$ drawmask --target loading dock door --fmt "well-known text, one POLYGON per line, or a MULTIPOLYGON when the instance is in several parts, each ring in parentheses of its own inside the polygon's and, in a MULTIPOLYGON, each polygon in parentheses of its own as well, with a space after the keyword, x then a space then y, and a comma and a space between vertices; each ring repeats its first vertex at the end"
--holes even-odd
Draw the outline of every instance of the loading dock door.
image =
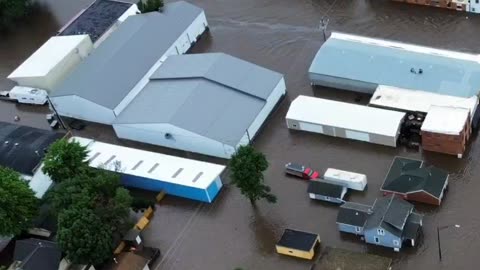
POLYGON ((316 124, 307 123, 303 122, 299 122, 300 128, 302 130, 311 132, 322 133, 322 134, 324 133, 323 128, 323 126, 316 124))

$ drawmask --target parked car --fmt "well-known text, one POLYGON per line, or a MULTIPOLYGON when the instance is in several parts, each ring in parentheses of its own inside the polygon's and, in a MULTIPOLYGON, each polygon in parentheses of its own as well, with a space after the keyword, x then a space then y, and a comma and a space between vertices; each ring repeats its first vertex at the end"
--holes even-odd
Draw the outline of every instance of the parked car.
POLYGON ((288 163, 285 165, 286 173, 286 174, 295 176, 300 178, 312 180, 310 179, 318 179, 320 175, 318 171, 312 170, 314 169, 299 164, 293 163, 288 163))

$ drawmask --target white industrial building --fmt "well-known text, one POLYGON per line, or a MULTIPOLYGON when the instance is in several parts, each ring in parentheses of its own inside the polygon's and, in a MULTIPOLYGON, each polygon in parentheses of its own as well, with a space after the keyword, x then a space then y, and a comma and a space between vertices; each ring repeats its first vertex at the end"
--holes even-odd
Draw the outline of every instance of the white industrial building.
POLYGON ((248 144, 258 132, 260 128, 281 98, 285 95, 286 87, 283 75, 223 53, 208 53, 169 57, 150 77, 149 81, 137 96, 122 112, 115 121, 113 126, 118 137, 212 156, 230 158, 239 146, 248 144))
POLYGON ((288 128, 298 130, 313 132, 331 136, 351 139, 396 147, 401 125, 406 113, 347 103, 324 99, 305 96, 298 96, 292 103, 286 116, 286 120, 288 128))
POLYGON ((204 11, 198 7, 183 1, 166 4, 162 13, 156 12, 130 16, 105 40, 95 49, 87 59, 83 62, 57 87, 50 97, 53 104, 60 115, 68 117, 106 124, 111 124, 120 113, 135 97, 142 88, 148 83, 150 75, 157 69, 168 56, 185 53, 204 31, 208 27, 204 11))
POLYGON ((38 88, 45 90, 50 91, 67 76, 71 73, 74 68, 86 58, 93 48, 93 44, 88 35, 77 35, 75 36, 56 36, 52 37, 46 42, 7 77, 11 80, 15 81, 18 85, 23 86, 38 88))
POLYGON ((474 115, 477 109, 479 101, 477 96, 474 96, 467 98, 440 94, 423 91, 406 89, 382 85, 379 85, 371 98, 369 104, 372 106, 393 109, 408 112, 421 112, 428 113, 432 106, 438 106, 456 108, 462 108, 467 109, 470 113, 470 115, 474 115))
POLYGON ((223 186, 221 176, 226 166, 211 163, 188 159, 157 153, 105 143, 89 139, 78 137, 72 137, 71 140, 79 143, 83 146, 87 147, 88 152, 88 162, 90 167, 97 168, 119 173, 121 177, 122 184, 125 186, 158 192, 163 191, 168 194, 195 200, 207 202, 212 202, 220 191, 223 186))

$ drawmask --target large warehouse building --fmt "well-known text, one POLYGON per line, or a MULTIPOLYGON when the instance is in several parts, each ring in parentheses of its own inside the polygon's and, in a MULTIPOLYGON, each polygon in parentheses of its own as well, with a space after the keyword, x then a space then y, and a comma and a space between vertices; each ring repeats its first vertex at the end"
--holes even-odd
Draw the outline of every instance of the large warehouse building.
POLYGON ((379 84, 409 89, 420 90, 434 93, 467 98, 476 95, 480 88, 480 64, 478 55, 443 50, 396 42, 338 33, 332 33, 329 39, 325 42, 317 53, 309 69, 309 76, 312 84, 358 92, 373 94, 379 84))
POLYGON ((184 54, 205 30, 207 26, 205 14, 203 10, 193 5, 182 1, 167 4, 162 13, 154 12, 138 15, 130 16, 104 41, 57 87, 50 97, 53 104, 60 115, 73 118, 106 124, 112 124, 114 120, 144 86, 148 82, 148 78, 169 55, 184 54))
POLYGON ((168 194, 205 202, 212 202, 219 192, 222 187, 221 175, 226 166, 156 153, 104 143, 80 137, 72 137, 73 140, 86 147, 89 152, 88 157, 89 166, 120 173, 122 184, 126 186, 159 192, 163 191, 168 194))
POLYGON ((219 53, 170 56, 151 77, 147 85, 117 118, 113 126, 118 137, 213 156, 225 158, 230 158, 238 146, 248 144, 257 133, 264 122, 286 91, 283 75, 228 55, 219 53))

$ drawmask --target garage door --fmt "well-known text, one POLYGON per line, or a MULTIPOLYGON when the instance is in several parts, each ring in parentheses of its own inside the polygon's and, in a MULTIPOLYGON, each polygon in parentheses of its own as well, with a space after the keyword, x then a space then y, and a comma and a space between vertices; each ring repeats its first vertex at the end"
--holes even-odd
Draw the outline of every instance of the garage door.
POLYGON ((322 125, 307 123, 303 122, 299 122, 300 128, 301 130, 313 132, 320 133, 324 133, 322 125))
POLYGON ((354 131, 346 130, 345 133, 347 138, 361 141, 370 142, 369 134, 367 133, 354 131))

